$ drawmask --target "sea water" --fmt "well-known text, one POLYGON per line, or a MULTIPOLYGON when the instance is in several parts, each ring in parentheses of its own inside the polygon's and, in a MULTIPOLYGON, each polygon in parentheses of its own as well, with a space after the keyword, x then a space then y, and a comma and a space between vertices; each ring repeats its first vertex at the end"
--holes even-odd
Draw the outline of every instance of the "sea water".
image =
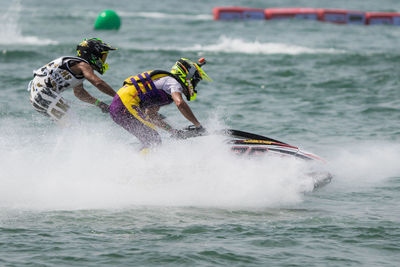
MULTIPOLYGON (((255 21, 213 21, 212 10, 215 6, 340 8, 354 10, 400 12, 400 3, 394 0, 372 1, 205 1, 196 2, 166 1, 43 1, 3 0, 0 7, 2 22, 0 35, 0 266, 114 266, 181 265, 202 266, 225 265, 256 266, 397 266, 400 252, 400 142, 400 55, 398 45, 400 27, 386 25, 378 26, 343 25, 299 20, 255 21), (330 184, 315 190, 302 162, 268 157, 248 159, 230 154, 221 136, 210 136, 183 141, 171 139, 162 131, 164 145, 145 157, 138 155, 139 142, 98 109, 80 101, 70 91, 63 94, 74 110, 74 125, 62 129, 32 109, 26 88, 34 70, 60 56, 74 55, 77 42, 95 36, 118 48, 108 56, 109 70, 101 77, 117 90, 130 75, 153 69, 169 70, 179 57, 194 59, 204 56, 208 62, 204 69, 214 82, 200 82, 198 98, 189 106, 208 131, 231 128, 269 136, 322 156, 333 178, 330 184), (122 24, 120 31, 93 31, 96 16, 104 9, 113 9, 121 16, 122 24)), ((159 110, 175 128, 182 128, 189 125, 173 104, 159 110)), ((102 94, 86 81, 83 86, 93 95, 109 104, 112 98, 102 94)))

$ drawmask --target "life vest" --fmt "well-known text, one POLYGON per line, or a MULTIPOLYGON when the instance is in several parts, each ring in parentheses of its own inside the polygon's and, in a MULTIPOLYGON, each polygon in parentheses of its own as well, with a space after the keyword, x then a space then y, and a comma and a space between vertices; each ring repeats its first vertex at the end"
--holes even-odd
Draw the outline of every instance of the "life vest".
POLYGON ((52 61, 34 72, 34 77, 41 77, 45 82, 45 86, 52 88, 55 92, 60 93, 67 89, 73 88, 83 83, 84 79, 84 75, 78 75, 74 74, 70 68, 69 63, 70 61, 81 62, 85 62, 89 64, 86 60, 78 57, 61 57, 52 61))
POLYGON ((118 92, 118 93, 125 105, 128 100, 125 94, 130 94, 131 99, 138 97, 139 99, 139 106, 142 108, 146 108, 152 106, 161 106, 169 104, 173 102, 172 97, 163 90, 157 89, 153 81, 159 78, 168 76, 172 77, 179 82, 183 89, 183 92, 187 99, 190 100, 190 98, 187 87, 183 83, 182 81, 173 74, 169 72, 161 70, 155 70, 149 71, 127 78, 123 83, 124 87, 119 90, 123 90, 118 92), (136 93, 131 92, 129 93, 124 90, 125 86, 132 86, 132 85, 136 88, 136 93))

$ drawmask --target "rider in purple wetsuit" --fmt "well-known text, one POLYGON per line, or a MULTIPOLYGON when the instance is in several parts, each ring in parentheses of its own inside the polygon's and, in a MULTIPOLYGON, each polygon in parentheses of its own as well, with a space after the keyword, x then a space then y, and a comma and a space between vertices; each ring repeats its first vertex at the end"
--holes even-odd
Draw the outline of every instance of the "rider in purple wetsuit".
POLYGON ((164 121, 158 112, 161 106, 167 105, 174 102, 181 113, 187 119, 196 127, 197 131, 205 131, 199 122, 188 105, 183 99, 182 94, 190 101, 195 99, 197 94, 196 86, 200 80, 204 79, 210 81, 212 81, 200 67, 205 63, 204 58, 200 59, 198 64, 187 59, 181 58, 175 64, 170 72, 159 70, 148 71, 128 78, 124 81, 123 87, 119 89, 110 106, 110 115, 115 122, 134 135, 140 140, 145 149, 161 144, 161 138, 159 134, 156 130, 156 126, 161 128, 169 132, 175 136, 179 136, 179 130, 174 129, 164 121))

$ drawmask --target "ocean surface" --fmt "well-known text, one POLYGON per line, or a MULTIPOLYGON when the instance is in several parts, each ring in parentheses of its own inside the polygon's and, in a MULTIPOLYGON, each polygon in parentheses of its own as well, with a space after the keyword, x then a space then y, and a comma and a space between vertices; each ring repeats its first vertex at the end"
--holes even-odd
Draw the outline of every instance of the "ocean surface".
MULTIPOLYGON (((0 0, 0 63, 0 266, 398 266, 400 257, 400 26, 375 26, 340 25, 302 20, 256 21, 213 21, 212 10, 214 6, 339 8, 353 10, 400 12, 400 1, 392 0, 337 1, 319 0, 264 1, 260 0, 146 1, 106 1, 0 0), (313 152, 326 160, 326 167, 333 176, 331 183, 314 191, 311 179, 304 176, 304 166, 296 161, 265 157, 249 159, 232 155, 218 136, 180 141, 172 140, 162 131, 164 145, 146 157, 138 155, 139 142, 98 109, 75 98, 72 91, 63 94, 75 111, 74 126, 62 129, 32 109, 26 88, 34 70, 60 56, 75 55, 75 48, 82 38, 97 37, 118 48, 107 57, 110 69, 101 77, 117 91, 128 76, 152 69, 169 70, 179 57, 194 59, 205 57, 208 62, 203 68, 214 81, 199 83, 197 100, 189 104, 200 121, 209 130, 231 128, 268 136, 313 152), (113 9, 121 16, 122 24, 120 31, 93 31, 96 16, 104 9, 113 9)), ((174 127, 183 128, 189 125, 174 105, 162 108, 161 112, 174 127)), ((84 86, 93 95, 108 103, 112 98, 102 94, 86 81, 84 86)))

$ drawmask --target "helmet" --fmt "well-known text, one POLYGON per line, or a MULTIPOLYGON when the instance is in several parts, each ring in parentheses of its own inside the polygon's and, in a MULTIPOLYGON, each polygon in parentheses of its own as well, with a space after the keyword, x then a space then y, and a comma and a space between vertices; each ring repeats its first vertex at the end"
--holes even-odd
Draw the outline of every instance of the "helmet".
POLYGON ((197 95, 197 91, 195 88, 200 80, 204 79, 208 81, 212 81, 208 76, 200 67, 206 63, 204 58, 198 59, 198 64, 193 62, 190 59, 180 58, 171 69, 171 73, 177 76, 183 83, 187 87, 189 95, 189 100, 191 101, 195 99, 197 95))
POLYGON ((103 74, 108 68, 108 64, 105 63, 109 50, 116 50, 116 49, 105 43, 100 39, 96 38, 92 38, 90 39, 84 39, 77 47, 77 54, 80 58, 85 59, 98 73, 103 74))

